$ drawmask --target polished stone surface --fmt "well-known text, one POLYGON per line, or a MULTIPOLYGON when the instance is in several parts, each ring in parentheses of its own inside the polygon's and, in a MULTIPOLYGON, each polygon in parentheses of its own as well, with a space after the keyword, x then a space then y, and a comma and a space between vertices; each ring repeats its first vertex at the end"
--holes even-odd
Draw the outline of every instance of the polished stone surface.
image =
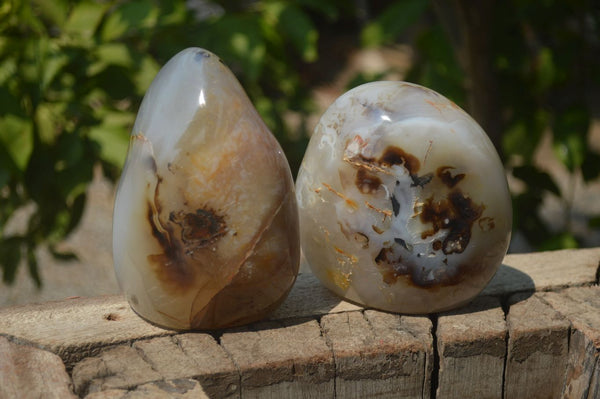
POLYGON ((455 104, 436 92, 417 85, 401 82, 375 82, 360 86, 341 96, 323 115, 313 134, 297 179, 297 195, 300 213, 302 247, 306 258, 316 276, 329 288, 342 297, 374 308, 405 313, 430 313, 463 305, 477 295, 494 275, 508 249, 512 219, 511 202, 503 166, 490 140, 477 123, 455 104))
POLYGON ((132 307, 139 315, 156 324, 174 329, 217 328, 247 323, 264 317, 286 297, 296 277, 299 260, 298 218, 292 178, 287 161, 274 136, 270 133, 234 76, 216 55, 200 48, 190 48, 179 53, 161 69, 145 96, 133 129, 128 156, 115 200, 113 245, 115 266, 119 282, 132 307))

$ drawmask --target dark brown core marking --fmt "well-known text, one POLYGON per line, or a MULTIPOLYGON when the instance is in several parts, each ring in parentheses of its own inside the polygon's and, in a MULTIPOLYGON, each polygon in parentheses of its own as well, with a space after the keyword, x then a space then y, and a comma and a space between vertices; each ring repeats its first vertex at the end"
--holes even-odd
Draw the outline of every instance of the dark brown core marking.
POLYGON ((454 188, 461 180, 465 178, 465 173, 456 174, 455 176, 452 176, 450 170, 455 168, 450 166, 442 166, 437 169, 436 174, 441 180, 443 184, 450 188, 454 188))
POLYGON ((401 256, 394 253, 394 249, 390 247, 388 248, 382 248, 375 259, 375 264, 379 267, 384 283, 390 285, 395 284, 400 276, 409 274, 408 268, 403 264, 401 256))
POLYGON ((193 272, 186 265, 185 259, 182 255, 181 245, 178 241, 174 239, 172 230, 169 225, 166 228, 161 225, 159 220, 160 208, 158 204, 154 207, 152 203, 148 202, 148 207, 147 218, 151 226, 153 235, 163 249, 162 253, 148 255, 148 261, 154 266, 154 270, 159 280, 165 284, 165 286, 171 290, 176 291, 189 288, 193 282, 193 272))
POLYGON ((197 209, 195 213, 186 213, 182 211, 175 212, 171 212, 168 219, 181 227, 181 239, 187 251, 205 247, 215 242, 215 241, 226 233, 226 225, 223 217, 217 214, 213 209, 207 208, 197 209))
POLYGON ((201 208, 192 213, 178 212, 171 212, 167 222, 162 221, 160 217, 162 208, 159 198, 159 191, 162 180, 157 174, 157 183, 154 194, 154 201, 147 201, 147 220, 151 227, 152 234, 162 249, 162 253, 152 254, 147 257, 157 277, 168 290, 175 292, 188 289, 193 285, 195 272, 189 261, 194 261, 190 257, 196 249, 200 249, 213 243, 227 232, 224 217, 215 213, 211 208, 201 208), (175 224, 181 228, 181 240, 175 237, 175 224))
POLYGON ((441 248, 444 254, 461 253, 465 250, 469 242, 471 235, 471 229, 473 224, 481 215, 485 207, 483 204, 477 205, 459 189, 453 189, 445 199, 435 201, 432 197, 428 198, 423 205, 422 211, 420 217, 422 223, 431 223, 432 229, 423 232, 421 236, 424 239, 435 234, 442 229, 449 230, 448 234, 442 243, 441 248))
POLYGON ((420 167, 420 161, 413 155, 406 152, 402 149, 398 147, 392 146, 388 146, 377 162, 383 165, 391 166, 396 165, 403 165, 406 170, 412 175, 417 173, 420 167))
POLYGON ((375 175, 368 172, 364 169, 360 168, 357 173, 355 183, 360 192, 364 194, 370 194, 375 192, 378 190, 382 183, 381 179, 375 175))

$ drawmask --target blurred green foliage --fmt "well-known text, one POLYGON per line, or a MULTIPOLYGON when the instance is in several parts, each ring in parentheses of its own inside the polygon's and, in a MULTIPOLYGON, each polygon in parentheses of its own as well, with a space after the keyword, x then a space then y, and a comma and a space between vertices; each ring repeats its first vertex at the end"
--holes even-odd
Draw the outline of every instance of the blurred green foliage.
POLYGON ((206 1, 135 0, 129 1, 7 0, 0 7, 0 259, 4 282, 12 282, 21 259, 27 260, 32 278, 40 285, 34 249, 40 244, 47 244, 56 256, 67 257, 72 255, 58 252, 56 245, 79 223, 86 200, 86 187, 91 182, 94 165, 101 163, 107 176, 116 179, 123 164, 129 140, 128 136, 143 95, 162 64, 184 47, 201 46, 218 53, 238 76, 261 114, 289 152, 290 159, 297 169, 307 138, 300 134, 302 142, 298 146, 287 130, 282 116, 286 110, 297 110, 306 116, 310 108, 308 89, 301 84, 296 64, 316 60, 318 33, 307 10, 328 20, 337 17, 338 9, 333 3, 313 0, 256 2, 230 1, 218 4, 206 1), (4 235, 4 226, 17 207, 34 202, 35 210, 22 234, 4 235))
MULTIPOLYGON (((283 145, 293 170, 297 171, 308 139, 307 117, 316 110, 311 101, 311 88, 328 80, 343 67, 344 58, 331 49, 385 46, 404 41, 415 48, 414 66, 406 79, 434 88, 468 109, 471 96, 469 66, 459 58, 463 51, 452 26, 453 18, 460 28, 465 21, 447 14, 440 2, 421 0, 350 2, 339 0, 266 0, 262 1, 154 0, 5 0, 0 7, 0 262, 5 283, 13 281, 19 263, 25 261, 34 280, 40 284, 34 249, 46 243, 56 256, 70 258, 71 254, 58 252, 56 245, 79 224, 86 201, 86 189, 91 180, 94 166, 100 163, 106 176, 116 180, 124 161, 130 130, 143 95, 160 66, 181 49, 192 46, 204 47, 219 55, 236 74, 265 121, 283 145), (16 209, 26 204, 36 205, 24 231, 5 235, 4 226, 16 209), (297 114, 300 123, 286 123, 285 115, 297 114)), ((587 146, 592 107, 600 82, 600 17, 589 1, 483 1, 496 7, 489 31, 489 73, 496 81, 498 90, 488 95, 496 99, 502 134, 497 144, 514 175, 526 183, 526 189, 515 196, 515 224, 538 249, 579 245, 579 240, 568 230, 552 234, 537 213, 547 192, 568 202, 572 200, 532 159, 544 131, 552 130, 555 154, 571 173, 581 173, 586 182, 597 178, 600 171, 600 156, 587 146)), ((360 75, 353 82, 365 81, 360 75)))
MULTIPOLYGON (((430 0, 407 0, 384 5, 362 31, 362 43, 366 46, 382 46, 409 38, 417 56, 406 80, 417 82, 442 93, 472 113, 473 102, 487 102, 489 114, 495 114, 496 118, 486 118, 486 112, 474 116, 488 133, 498 129, 499 137, 491 136, 507 168, 515 178, 525 183, 523 190, 513 194, 514 229, 522 233, 534 248, 542 250, 576 247, 582 244, 582 237, 576 235, 570 222, 574 203, 573 185, 580 174, 586 184, 600 177, 600 155, 589 146, 591 119, 600 117, 600 9, 590 0, 513 0, 507 1, 485 0, 474 2, 459 0, 449 2, 430 0), (534 157, 544 133, 550 134, 555 155, 570 175, 567 188, 561 189, 555 180, 535 162, 534 157), (548 194, 559 199, 565 211, 565 220, 554 223, 555 232, 538 212, 548 194), (476 86, 484 84, 493 90, 478 95, 476 86)), ((600 217, 592 217, 589 221, 589 228, 597 228, 600 217)))

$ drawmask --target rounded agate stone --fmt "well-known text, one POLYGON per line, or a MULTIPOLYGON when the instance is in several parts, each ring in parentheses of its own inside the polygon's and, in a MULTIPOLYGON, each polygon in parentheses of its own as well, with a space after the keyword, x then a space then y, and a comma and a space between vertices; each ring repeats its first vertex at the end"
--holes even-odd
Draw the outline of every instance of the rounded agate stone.
POLYGON ((500 265, 509 245, 512 215, 511 202, 503 166, 490 140, 477 123, 455 104, 436 92, 417 85, 403 82, 376 82, 357 87, 341 96, 323 115, 315 129, 300 169, 296 184, 303 252, 312 270, 324 285, 342 297, 366 306, 394 312, 418 314, 442 311, 467 303, 485 287, 500 265))
POLYGON ((284 300, 296 278, 299 262, 298 216, 292 178, 287 161, 277 141, 266 127, 235 77, 217 56, 203 49, 189 48, 174 56, 160 71, 146 93, 133 128, 126 162, 116 195, 113 228, 113 251, 117 278, 132 308, 145 319, 161 326, 176 329, 212 329, 248 323, 264 317, 284 300))

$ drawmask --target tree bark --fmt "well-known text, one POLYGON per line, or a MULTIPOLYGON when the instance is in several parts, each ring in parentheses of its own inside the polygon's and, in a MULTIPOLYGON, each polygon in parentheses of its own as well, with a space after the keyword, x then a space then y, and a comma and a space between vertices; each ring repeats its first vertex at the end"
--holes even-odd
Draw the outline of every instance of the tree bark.
POLYGON ((436 13, 448 35, 458 57, 458 61, 465 72, 468 110, 472 117, 483 127, 498 151, 502 156, 501 139, 503 129, 497 80, 493 66, 493 46, 492 42, 494 11, 496 0, 482 0, 478 1, 456 0, 450 2, 442 0, 438 0, 434 2, 436 13))

